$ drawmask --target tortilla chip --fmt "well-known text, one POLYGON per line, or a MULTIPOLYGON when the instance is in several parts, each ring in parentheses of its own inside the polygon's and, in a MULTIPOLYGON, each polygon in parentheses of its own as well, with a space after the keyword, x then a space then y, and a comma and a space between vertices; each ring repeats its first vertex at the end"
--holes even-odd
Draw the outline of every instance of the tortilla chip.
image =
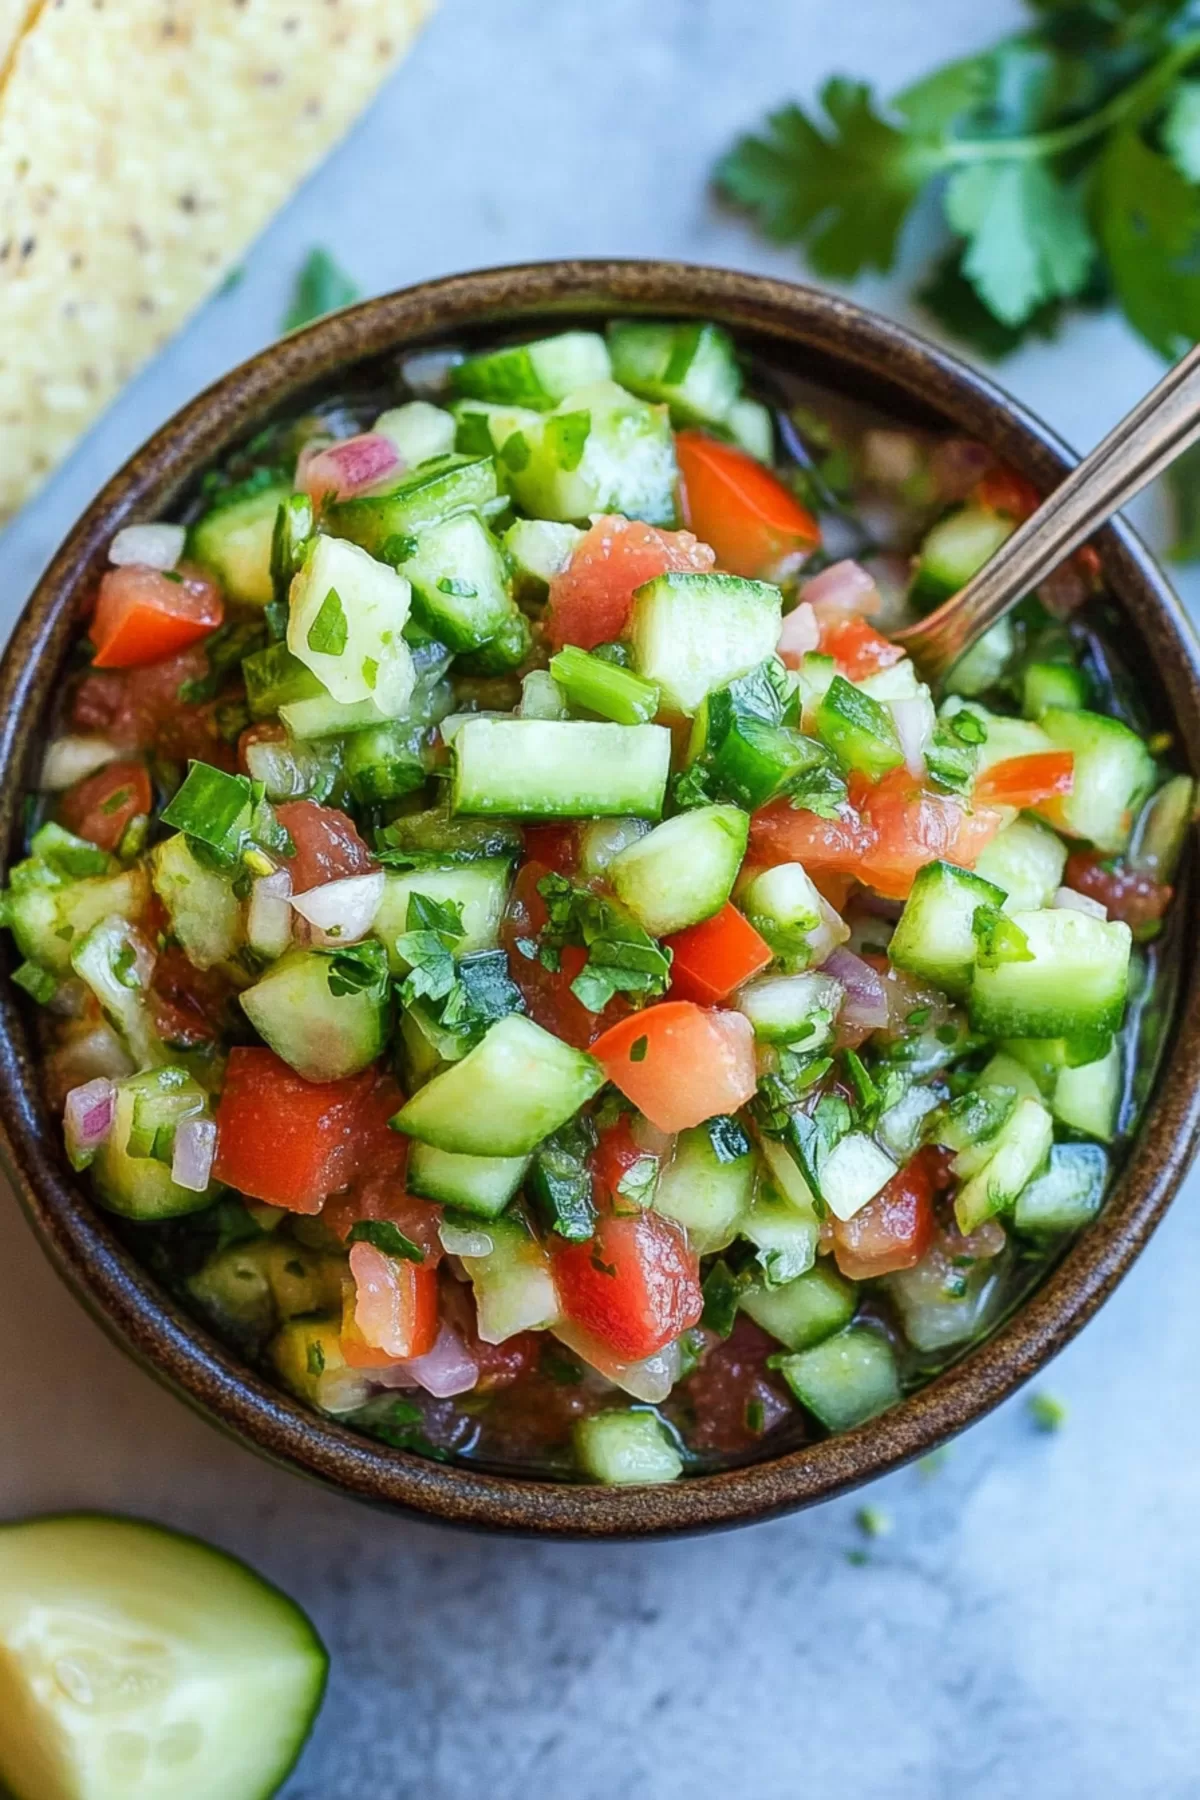
MULTIPOLYGON (((45 0, 16 46, 0 96, 0 517, 22 503, 119 389, 221 280, 296 185, 346 130, 410 42, 434 0, 45 0)), ((2 48, 9 0, 0 0, 0 54, 2 48)))

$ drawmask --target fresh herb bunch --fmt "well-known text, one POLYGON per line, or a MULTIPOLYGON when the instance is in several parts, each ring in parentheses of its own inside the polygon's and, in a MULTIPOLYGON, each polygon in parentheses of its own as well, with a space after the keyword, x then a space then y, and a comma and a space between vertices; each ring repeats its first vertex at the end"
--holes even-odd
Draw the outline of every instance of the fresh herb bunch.
MULTIPOLYGON (((903 226, 919 201, 941 212, 943 250, 917 296, 945 328, 988 357, 1003 356, 1031 336, 1053 337, 1070 307, 1118 304, 1135 331, 1162 356, 1173 360, 1200 338, 1200 0, 1025 0, 1033 16, 1029 29, 938 70, 884 102, 865 84, 837 75, 825 83, 812 116, 790 104, 732 147, 715 171, 719 191, 752 213, 769 238, 800 245, 817 274, 843 280, 893 266, 903 226)), ((1177 555, 1200 556, 1200 453, 1192 453, 1171 471, 1180 516, 1177 555)))

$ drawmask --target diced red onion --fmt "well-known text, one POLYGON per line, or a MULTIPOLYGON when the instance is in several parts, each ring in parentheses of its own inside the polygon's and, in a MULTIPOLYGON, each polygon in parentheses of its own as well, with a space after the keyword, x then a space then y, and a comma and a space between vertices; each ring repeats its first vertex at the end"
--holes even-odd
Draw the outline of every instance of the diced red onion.
POLYGON ((72 1163, 77 1165, 81 1158, 90 1157, 107 1138, 115 1117, 116 1093, 113 1081, 105 1077, 99 1077, 72 1089, 66 1096, 64 1111, 64 1134, 67 1151, 72 1163))
POLYGON ((139 565, 163 571, 175 569, 184 549, 186 532, 182 525, 161 522, 127 526, 116 533, 109 550, 109 563, 115 566, 139 565))
POLYGON ((927 693, 922 692, 916 695, 887 702, 892 716, 908 773, 921 781, 926 773, 925 751, 933 736, 937 724, 932 703, 927 693))
POLYGON ((444 1216, 438 1223, 439 1238, 447 1255, 458 1257, 481 1257, 489 1255, 494 1247, 494 1238, 484 1225, 465 1227, 446 1220, 444 1216))
POLYGON ((273 960, 287 949, 292 937, 291 874, 285 867, 270 875, 257 878, 252 885, 247 920, 247 935, 250 946, 256 951, 273 960))
POLYGON ((327 499, 343 500, 361 494, 401 468, 401 459, 394 443, 385 435, 369 432, 315 449, 308 445, 301 451, 296 470, 297 487, 306 491, 315 502, 327 499))
POLYGON ((850 559, 845 559, 831 565, 803 585, 800 599, 813 607, 819 621, 855 614, 874 614, 879 610, 880 598, 873 578, 860 564, 850 559))
POLYGON ((935 445, 930 458, 930 472, 939 498, 946 502, 962 500, 996 463, 993 453, 982 443, 967 438, 948 438, 935 445))
POLYGON ((1056 908, 1076 911, 1107 921, 1108 914, 1105 905, 1095 898, 1066 886, 1057 888, 1051 904, 1056 908))
POLYGON ((217 1126, 214 1120, 190 1117, 179 1124, 175 1132, 171 1170, 172 1179, 176 1185, 192 1192, 203 1193, 209 1185, 217 1144, 217 1126))
POLYGON ((802 600, 783 620, 777 648, 779 653, 786 661, 798 663, 805 654, 817 650, 820 640, 820 628, 811 604, 802 600))
POLYGON ((823 972, 835 978, 845 989, 845 998, 839 1018, 841 1026, 868 1031, 880 1029, 887 1025, 889 1016, 886 991, 882 978, 874 968, 846 948, 838 947, 823 963, 823 972))
POLYGON ((354 943, 367 936, 382 901, 385 887, 385 876, 381 869, 373 872, 334 881, 292 897, 291 906, 312 925, 314 941, 325 946, 340 946, 354 943))
POLYGON ((118 759, 123 754, 119 748, 103 737, 71 733, 53 740, 46 750, 38 784, 42 792, 61 792, 118 759))
POLYGON ((478 1363, 454 1328, 443 1320, 433 1349, 420 1357, 407 1360, 403 1365, 404 1369, 419 1385, 436 1398, 445 1399, 468 1391, 476 1385, 479 1377, 478 1363))

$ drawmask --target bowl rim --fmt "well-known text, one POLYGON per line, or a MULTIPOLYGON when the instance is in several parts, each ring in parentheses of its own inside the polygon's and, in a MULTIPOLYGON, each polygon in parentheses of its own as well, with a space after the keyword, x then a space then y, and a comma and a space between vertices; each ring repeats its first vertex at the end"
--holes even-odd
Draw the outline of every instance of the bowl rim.
MULTIPOLYGON (((1200 965, 1184 960, 1152 1092, 1127 1160, 1102 1213, 1023 1304, 981 1345, 888 1413, 850 1432, 757 1462, 659 1487, 609 1488, 488 1473, 387 1448, 307 1409, 240 1362, 160 1290, 76 1185, 39 1092, 36 1057, 13 984, 0 983, 0 1153, 27 1216, 56 1269, 115 1340, 211 1421, 272 1459, 356 1497, 461 1526, 575 1538, 678 1534, 761 1520, 836 1496, 929 1451, 989 1411, 1035 1373, 1082 1328, 1140 1254, 1186 1172, 1200 1134, 1200 965)), ((58 669, 78 620, 78 599, 103 568, 105 548, 120 525, 164 510, 206 464, 311 385, 333 381, 357 362, 470 330, 623 313, 712 319, 816 364, 825 382, 875 381, 961 432, 982 437, 1022 473, 1047 488, 1076 460, 1059 438, 991 380, 900 324, 810 286, 711 267, 649 260, 568 260, 506 266, 436 279, 356 305, 273 344, 226 375, 177 412, 112 477, 68 534, 23 610, 0 666, 0 844, 12 846, 58 669)), ((1155 665, 1184 758, 1200 740, 1200 646, 1175 594, 1135 534, 1120 522, 1096 534, 1108 586, 1155 665)), ((1200 925, 1198 884, 1186 879, 1177 904, 1177 930, 1200 925)))

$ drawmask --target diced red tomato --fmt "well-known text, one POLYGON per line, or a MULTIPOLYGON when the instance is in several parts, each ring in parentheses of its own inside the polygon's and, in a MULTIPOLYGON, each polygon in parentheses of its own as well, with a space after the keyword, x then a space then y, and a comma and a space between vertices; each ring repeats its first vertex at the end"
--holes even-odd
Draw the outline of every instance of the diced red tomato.
POLYGON ((592 1160, 593 1172, 601 1203, 617 1198, 621 1181, 648 1153, 637 1144, 632 1133, 632 1116, 623 1113, 616 1123, 602 1132, 592 1160))
POLYGON ((785 798, 772 802, 752 817, 750 832, 750 850, 754 860, 766 866, 799 860, 815 880, 819 872, 849 875, 859 869, 876 841, 872 829, 853 807, 846 805, 830 820, 803 809, 793 809, 785 798))
POLYGON ((1129 925, 1136 935, 1155 925, 1163 918, 1173 893, 1171 886, 1156 882, 1148 875, 1129 868, 1119 861, 1094 851, 1075 851, 1068 858, 1064 873, 1064 884, 1098 901, 1106 907, 1110 919, 1122 921, 1129 925))
POLYGON ((223 739, 217 718, 220 701, 197 702, 180 699, 182 689, 208 674, 208 658, 201 643, 165 660, 142 668, 96 670, 83 678, 71 704, 71 724, 77 730, 101 734, 124 752, 153 751, 160 757, 183 762, 193 757, 230 771, 235 767, 234 748, 223 739))
POLYGON ((288 802, 277 808, 277 819, 289 833, 295 846, 295 856, 287 861, 294 892, 300 893, 333 881, 365 873, 374 867, 374 859, 351 819, 339 809, 322 806, 310 800, 288 802))
POLYGON ((59 805, 59 819, 67 829, 108 851, 115 851, 127 826, 135 816, 149 814, 152 803, 152 792, 148 772, 143 762, 119 761, 76 783, 62 795, 59 805))
POLYGON ((1031 482, 1004 464, 997 464, 975 486, 972 497, 978 505, 1019 521, 1026 520, 1040 505, 1040 494, 1031 482))
POLYGON ((745 452, 697 430, 684 430, 676 434, 676 452, 680 470, 682 513, 687 524, 715 551, 719 567, 732 573, 749 577, 763 576, 793 552, 812 550, 820 541, 820 528, 812 515, 769 469, 745 452))
POLYGON ((214 1169, 217 1178, 253 1198, 303 1213, 317 1214, 327 1196, 345 1185, 356 1172, 360 1150, 358 1130, 375 1085, 374 1071, 328 1083, 306 1082, 268 1048, 237 1046, 230 1051, 224 1089, 217 1109, 218 1143, 214 1169))
POLYGON ((570 945, 563 949, 559 971, 547 970, 536 955, 527 956, 519 945, 530 945, 547 923, 546 904, 537 890, 539 881, 552 871, 543 863, 530 861, 523 865, 518 873, 500 929, 500 941, 508 956, 510 976, 521 992, 528 1012, 534 1021, 577 1048, 587 1048, 596 1029, 598 1020, 572 994, 569 983, 578 976, 586 959, 586 952, 570 945))
POLYGON ((727 902, 716 915, 663 940, 672 951, 671 994, 711 1007, 724 1001, 733 991, 769 964, 773 954, 767 943, 732 902, 727 902))
POLYGON ((579 829, 573 824, 564 825, 544 824, 526 826, 523 833, 526 857, 542 866, 543 872, 550 871, 565 875, 573 874, 578 867, 579 857, 579 829))
POLYGON ((932 1241, 935 1223, 933 1205, 935 1163, 927 1151, 919 1151, 869 1203, 848 1220, 833 1220, 834 1253, 840 1270, 849 1279, 862 1280, 913 1267, 922 1258, 932 1241))
POLYGON ((124 668, 159 662, 205 637, 223 622, 224 608, 220 590, 213 578, 200 570, 184 566, 170 573, 135 564, 110 569, 102 578, 90 633, 95 648, 94 665, 99 668, 124 668))
POLYGON ((351 1246, 349 1262, 354 1284, 352 1320, 344 1314, 341 1341, 342 1354, 351 1366, 368 1368, 394 1361, 407 1361, 428 1353, 437 1339, 439 1318, 437 1273, 428 1265, 389 1255, 364 1241, 351 1246))
POLYGON ((1057 797, 1070 794, 1074 784, 1074 754, 1069 751, 1049 751, 1010 758, 994 764, 981 774, 975 784, 975 797, 981 804, 1006 805, 1022 808, 1034 808, 1057 797))
POLYGON ((637 1362, 655 1353, 699 1321, 703 1306, 697 1257, 688 1249, 682 1230, 672 1221, 650 1211, 636 1215, 601 1215, 591 1242, 556 1244, 553 1254, 555 1280, 566 1317, 623 1358, 637 1362))
POLYGON ((833 619, 822 627, 820 653, 832 656, 840 672, 848 679, 855 682, 862 681, 902 660, 905 654, 901 646, 892 642, 874 629, 864 618, 856 615, 833 619))
POLYGON ((729 1338, 712 1346, 686 1384, 686 1393, 696 1420, 689 1440, 697 1450, 734 1454, 752 1447, 765 1433, 795 1410, 768 1371, 767 1358, 779 1351, 779 1345, 745 1315, 740 1316, 729 1338))
POLYGON ((980 804, 969 810, 953 796, 926 791, 903 769, 893 770, 872 788, 863 778, 851 778, 850 793, 876 838, 861 870, 854 871, 861 880, 886 898, 905 899, 918 870, 931 861, 944 860, 969 869, 1003 824, 1004 814, 980 804))
POLYGON ((737 1012, 705 1009, 689 1001, 668 1001, 635 1013, 608 1029, 591 1046, 592 1054, 602 1063, 609 1078, 658 1129, 673 1133, 692 1127, 717 1114, 733 1113, 752 1098, 757 1086, 753 1033, 749 1020, 737 1012))
MULTIPOLYGON (((218 969, 200 970, 193 965, 180 947, 172 945, 157 954, 151 982, 150 1005, 155 1027, 165 1043, 172 1048, 186 1049, 214 1042, 228 1026, 228 1004, 233 990, 228 978, 218 969)), ((148 933, 152 930, 148 921, 145 926, 148 933)))
POLYGON ((706 572, 714 566, 714 551, 687 531, 669 531, 615 515, 601 516, 578 543, 566 568, 551 580, 545 626, 547 640, 554 650, 568 643, 587 649, 622 637, 628 621, 635 589, 666 572, 706 572))

